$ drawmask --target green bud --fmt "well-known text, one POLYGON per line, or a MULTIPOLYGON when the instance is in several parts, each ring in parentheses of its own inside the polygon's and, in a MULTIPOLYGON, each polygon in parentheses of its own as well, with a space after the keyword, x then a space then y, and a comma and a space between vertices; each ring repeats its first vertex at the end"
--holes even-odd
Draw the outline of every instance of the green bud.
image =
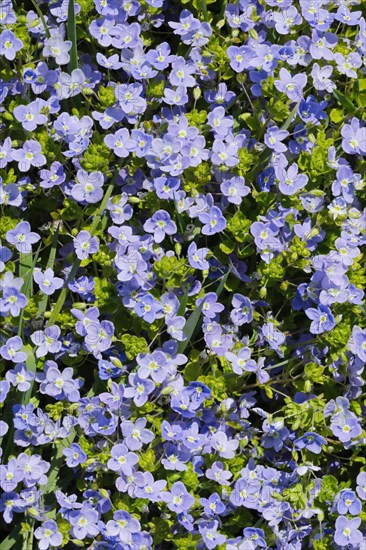
POLYGON ((27 513, 33 517, 37 518, 39 517, 39 513, 36 508, 30 507, 32 508, 28 508, 27 513))
POLYGON ((123 365, 121 361, 118 357, 110 357, 110 360, 115 367, 118 368, 122 369, 123 365))
POLYGON ((180 256, 182 250, 182 246, 179 242, 175 243, 175 253, 178 255, 176 256, 180 256))
POLYGON ((108 87, 100 87, 98 94, 99 99, 103 107, 107 107, 112 106, 116 103, 116 98, 114 88, 110 86, 106 86, 108 87))
POLYGON ((94 93, 93 90, 87 87, 83 87, 82 89, 82 93, 85 95, 92 95, 94 93))
POLYGON ((161 390, 160 393, 162 395, 166 395, 170 394, 173 388, 171 387, 173 386, 167 386, 161 390))
POLYGON ((193 90, 193 96, 195 100, 198 100, 201 96, 201 88, 197 87, 196 86, 193 90))
POLYGON ((108 499, 109 501, 110 497, 110 496, 107 490, 103 489, 99 489, 99 493, 102 497, 108 499))
POLYGON ((6 110, 3 114, 3 118, 6 120, 10 121, 14 120, 14 118, 12 114, 7 111, 6 110))
POLYGON ((74 302, 73 304, 73 308, 76 308, 82 311, 86 310, 87 304, 83 302, 74 302))
POLYGON ((264 287, 261 287, 259 293, 260 298, 264 299, 267 295, 267 289, 264 285, 264 287))
POLYGON ((248 33, 251 37, 252 38, 257 41, 258 39, 258 35, 257 31, 253 28, 251 28, 248 33))

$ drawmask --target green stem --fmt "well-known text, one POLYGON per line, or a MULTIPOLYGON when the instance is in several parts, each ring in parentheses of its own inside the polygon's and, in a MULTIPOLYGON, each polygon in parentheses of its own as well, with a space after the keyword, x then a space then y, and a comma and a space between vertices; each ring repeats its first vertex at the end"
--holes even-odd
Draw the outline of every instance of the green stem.
POLYGON ((206 0, 201 0, 201 4, 202 12, 204 19, 207 23, 208 20, 208 13, 206 4, 206 0))

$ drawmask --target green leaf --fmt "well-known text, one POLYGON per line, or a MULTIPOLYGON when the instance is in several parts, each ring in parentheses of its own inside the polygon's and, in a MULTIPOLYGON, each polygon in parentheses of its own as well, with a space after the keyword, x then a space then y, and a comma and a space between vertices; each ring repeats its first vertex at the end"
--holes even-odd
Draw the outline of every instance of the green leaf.
MULTIPOLYGON (((297 483, 289 488, 284 490, 282 494, 284 500, 291 503, 296 509, 301 509, 306 507, 307 499, 306 492, 302 483, 297 483)), ((314 482, 311 482, 310 485, 314 485, 314 482)))
POLYGON ((366 78, 361 78, 363 79, 356 80, 354 86, 353 94, 352 97, 359 107, 366 107, 366 78))
POLYGON ((68 284, 71 280, 73 280, 79 268, 81 262, 78 258, 72 263, 72 268, 66 281, 64 288, 62 289, 58 299, 51 313, 49 320, 47 324, 48 326, 52 326, 56 321, 58 316, 61 311, 65 301, 66 300, 68 284))
POLYGON ((330 475, 325 475, 322 479, 322 485, 321 490, 318 496, 318 500, 322 503, 324 503, 328 501, 332 501, 335 496, 339 490, 339 482, 334 476, 330 475))
POLYGON ((235 243, 229 239, 226 239, 221 242, 220 241, 219 247, 221 251, 225 254, 230 254, 234 251, 235 247, 235 243))
POLYGON ((312 362, 305 365, 304 371, 305 379, 306 379, 313 383, 321 384, 325 382, 329 378, 324 375, 325 367, 321 366, 314 362, 313 364, 312 362))
POLYGON ((19 543, 21 529, 21 525, 19 524, 15 526, 13 530, 4 540, 0 542, 0 546, 1 550, 10 550, 17 543, 19 543))
POLYGON ((197 361, 199 362, 191 362, 185 367, 184 372, 184 376, 185 380, 189 381, 196 381, 198 378, 202 373, 202 369, 201 362, 197 361))
POLYGON ((325 538, 318 540, 313 540, 313 544, 314 550, 333 550, 334 546, 334 540, 332 536, 326 536, 325 538))
POLYGON ((123 344, 125 349, 124 350, 128 360, 132 360, 140 353, 148 353, 149 349, 148 345, 144 337, 139 337, 132 334, 125 334, 120 338, 123 344))
POLYGON ((353 103, 352 101, 339 91, 334 89, 333 94, 336 99, 348 112, 353 113, 357 110, 357 108, 353 103))
POLYGON ((330 118, 332 122, 337 123, 343 121, 344 117, 344 115, 343 110, 339 109, 332 109, 330 112, 330 118))
POLYGON ((245 241, 249 235, 250 236, 249 230, 251 225, 251 220, 247 218, 245 214, 239 209, 228 221, 227 226, 228 231, 234 236, 236 241, 241 243, 245 241))

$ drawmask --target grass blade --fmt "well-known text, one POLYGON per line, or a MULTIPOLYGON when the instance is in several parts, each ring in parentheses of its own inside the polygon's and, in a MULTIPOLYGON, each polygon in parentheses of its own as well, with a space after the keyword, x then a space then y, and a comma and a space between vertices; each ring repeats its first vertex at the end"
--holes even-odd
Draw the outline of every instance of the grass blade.
POLYGON ((185 341, 179 342, 178 347, 178 353, 183 353, 187 346, 189 344, 202 312, 203 303, 193 311, 187 320, 183 330, 187 337, 185 341))
POLYGON ((209 21, 208 20, 208 13, 207 9, 206 0, 201 0, 201 2, 202 14, 205 22, 209 21))
MULTIPOLYGON (((50 268, 53 269, 55 261, 57 248, 59 229, 58 225, 52 239, 51 248, 47 264, 46 269, 50 268)), ((43 316, 47 308, 48 300, 49 295, 44 294, 39 304, 38 309, 40 315, 43 316)))
POLYGON ((216 292, 217 296, 218 297, 219 297, 223 290, 228 277, 232 269, 232 267, 229 268, 229 269, 224 275, 216 292))
POLYGON ((41 10, 36 1, 37 0, 31 0, 31 2, 33 5, 41 21, 44 28, 45 33, 47 38, 50 38, 51 36, 50 32, 48 28, 43 14, 41 10))
MULTIPOLYGON (((13 449, 14 428, 13 424, 9 422, 9 430, 6 435, 6 444, 4 449, 3 454, 2 460, 5 462, 12 453, 13 449)), ((21 349, 22 352, 26 353, 27 357, 25 362, 28 371, 35 373, 37 364, 32 347, 24 345, 21 349)), ((21 397, 18 402, 24 406, 28 404, 31 397, 34 381, 30 381, 30 387, 27 391, 22 393, 21 397)), ((16 455, 18 451, 14 449, 14 454, 16 455)), ((3 550, 3 548, 0 544, 0 549, 3 550)))
POLYGON ((72 46, 69 55, 70 55, 69 70, 70 72, 78 67, 77 46, 76 22, 75 13, 75 9, 74 0, 69 0, 68 10, 67 29, 67 38, 72 42, 72 46))
MULTIPOLYGON (((27 356, 25 363, 29 372, 35 373, 37 364, 36 365, 36 360, 33 349, 28 345, 24 345, 21 349, 27 356)), ((33 381, 30 382, 30 387, 27 391, 22 393, 21 402, 22 406, 28 404, 32 393, 33 381)))
POLYGON ((25 280, 26 277, 28 277, 29 282, 27 286, 27 297, 31 297, 33 294, 33 287, 32 274, 34 265, 33 262, 33 252, 28 253, 24 253, 20 252, 19 257, 19 277, 25 280))
MULTIPOLYGON (((37 261, 43 243, 40 243, 32 261, 30 266, 29 261, 29 256, 32 257, 32 254, 20 254, 19 274, 24 280, 21 291, 27 298, 31 297, 33 293, 33 271, 37 261), (22 258, 22 256, 27 256, 27 258, 22 258)), ((24 314, 24 310, 21 310, 19 318, 18 327, 18 335, 21 336, 22 331, 24 314)))
MULTIPOLYGON (((273 152, 272 150, 267 147, 260 154, 258 159, 257 166, 253 172, 253 179, 257 179, 256 178, 260 171, 264 170, 266 164, 270 158, 273 152)), ((280 130, 288 130, 289 126, 296 116, 300 102, 298 102, 290 112, 288 117, 284 123, 280 128, 280 130)))
POLYGON ((64 448, 69 447, 75 439, 76 433, 75 429, 72 429, 69 436, 66 438, 56 442, 55 444, 56 448, 56 453, 54 453, 51 462, 47 484, 43 486, 43 492, 45 495, 55 491, 58 487, 57 479, 59 476, 59 471, 64 461, 63 454, 64 448))
POLYGON ((64 286, 61 291, 57 301, 51 313, 49 320, 47 324, 48 326, 52 326, 56 321, 58 316, 61 311, 63 306, 66 299, 68 288, 68 284, 75 276, 79 268, 81 261, 77 258, 73 263, 72 268, 66 281, 64 286))
POLYGON ((189 287, 187 287, 183 295, 178 309, 177 316, 181 316, 184 315, 186 307, 188 301, 188 297, 189 287))
MULTIPOLYGON (((61 292, 57 301, 51 313, 51 315, 47 324, 49 326, 53 325, 56 321, 58 316, 61 311, 63 306, 66 299, 68 288, 68 282, 72 280, 75 276, 79 268, 81 262, 77 257, 73 264, 70 272, 64 287, 61 292)), ((114 182, 108 186, 108 187, 102 201, 97 213, 94 218, 93 222, 91 226, 90 231, 92 237, 104 212, 107 203, 112 193, 114 186, 114 182)))
POLYGON ((280 128, 282 130, 287 130, 289 127, 291 123, 296 116, 300 103, 301 102, 297 102, 296 104, 290 112, 288 117, 284 123, 280 128))
MULTIPOLYGON (((183 353, 193 336, 195 331, 202 312, 203 302, 199 307, 194 310, 189 317, 184 327, 184 332, 187 337, 185 341, 179 342, 178 347, 178 353, 183 353)), ((225 274, 222 278, 219 286, 216 292, 217 296, 219 297, 223 289, 227 279, 231 271, 231 267, 225 274)))

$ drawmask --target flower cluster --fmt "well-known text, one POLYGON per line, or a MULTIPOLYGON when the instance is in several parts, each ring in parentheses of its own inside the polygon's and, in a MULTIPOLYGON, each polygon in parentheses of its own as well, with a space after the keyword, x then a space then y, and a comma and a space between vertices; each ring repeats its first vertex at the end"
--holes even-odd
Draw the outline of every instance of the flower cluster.
POLYGON ((0 10, 0 206, 0 412, 0 523, 0 548, 87 548, 103 550, 171 549, 286 550, 366 549, 365 391, 366 333, 364 294, 366 275, 363 247, 366 241, 365 181, 366 151, 366 13, 359 0, 245 0, 218 2, 210 0, 65 0, 24 3, 4 0, 0 10))

